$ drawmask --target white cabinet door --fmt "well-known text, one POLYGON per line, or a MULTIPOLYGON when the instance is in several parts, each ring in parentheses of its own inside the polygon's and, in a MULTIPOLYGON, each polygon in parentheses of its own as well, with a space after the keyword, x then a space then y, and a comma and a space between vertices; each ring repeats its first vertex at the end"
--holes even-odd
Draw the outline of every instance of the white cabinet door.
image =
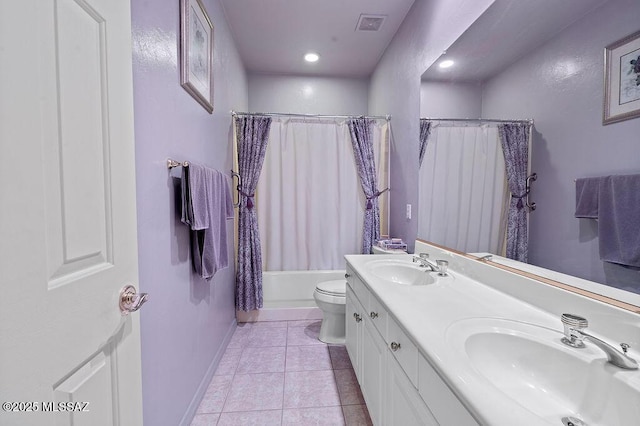
POLYGON ((346 287, 346 294, 345 345, 357 378, 360 383, 362 383, 361 371, 362 341, 362 316, 363 310, 349 285, 346 287))
POLYGON ((393 356, 388 356, 387 367, 386 371, 387 379, 384 398, 385 404, 384 409, 385 421, 384 425, 421 426, 438 426, 437 422, 416 390, 398 363, 393 356))
POLYGON ((132 89, 132 65, 130 4, 127 0, 0 1, 0 273, 0 401, 17 404, 2 407, 8 411, 0 411, 0 425, 142 425, 139 313, 123 317, 118 306, 120 288, 128 284, 138 284, 132 89))
POLYGON ((384 341, 373 324, 371 318, 365 318, 364 323, 362 341, 362 380, 361 380, 363 395, 368 408, 371 419, 374 425, 382 425, 383 405, 385 403, 383 399, 383 392, 385 384, 384 378, 386 373, 385 365, 387 356, 386 346, 384 341))

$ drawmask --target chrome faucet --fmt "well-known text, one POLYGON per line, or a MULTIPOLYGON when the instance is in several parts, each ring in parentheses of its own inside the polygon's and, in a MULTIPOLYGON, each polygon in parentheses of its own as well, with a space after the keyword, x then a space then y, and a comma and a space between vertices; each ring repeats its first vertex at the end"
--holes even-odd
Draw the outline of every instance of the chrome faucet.
POLYGON ((577 348, 585 347, 584 342, 585 339, 597 346, 607 354, 608 362, 620 368, 632 370, 638 369, 638 362, 626 354, 630 346, 625 343, 620 343, 622 353, 613 346, 583 330, 588 326, 588 321, 584 318, 576 315, 564 313, 561 318, 564 328, 564 337, 560 340, 566 345, 577 348))
POLYGON ((436 260, 436 263, 433 263, 429 258, 429 253, 419 253, 419 256, 413 256, 413 262, 415 263, 419 262, 421 267, 428 267, 432 272, 437 272, 439 276, 447 276, 448 265, 448 261, 444 260, 436 260))

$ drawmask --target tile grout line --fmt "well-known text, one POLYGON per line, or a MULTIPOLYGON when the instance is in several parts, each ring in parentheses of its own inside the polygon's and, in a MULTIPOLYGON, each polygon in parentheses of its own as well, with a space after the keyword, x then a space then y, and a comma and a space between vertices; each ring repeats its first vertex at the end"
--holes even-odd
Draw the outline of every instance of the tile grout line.
MULTIPOLYGON (((216 422, 216 426, 218 425, 226 404, 228 396, 229 396, 231 389, 235 376, 235 371, 237 370, 237 366, 236 366, 233 371, 230 382, 229 387, 225 395, 224 401, 220 410, 220 412, 218 418, 216 422)), ((239 360, 241 357, 243 349, 241 348, 239 360)), ((228 346, 223 355, 223 358, 226 353, 228 349, 228 346)), ((236 330, 237 332, 237 327, 236 330)))
POLYGON ((284 362, 283 381, 282 393, 281 416, 281 426, 284 421, 284 413, 285 393, 286 387, 287 377, 286 373, 288 348, 289 348, 288 343, 288 328, 289 323, 287 322, 286 332, 285 339, 285 358, 284 362))
MULTIPOLYGON (((299 410, 308 409, 323 409, 340 407, 340 412, 342 416, 344 424, 346 425, 346 418, 344 409, 345 405, 342 400, 337 377, 336 370, 348 370, 351 368, 336 368, 334 361, 338 361, 339 358, 337 354, 332 354, 331 345, 323 343, 319 346, 326 349, 329 360, 329 368, 317 370, 301 370, 298 372, 317 371, 331 371, 338 398, 338 405, 322 406, 298 407, 299 410)), ((250 331, 247 332, 247 338, 240 348, 238 363, 233 369, 231 376, 231 384, 225 396, 216 424, 219 424, 225 407, 229 400, 233 383, 239 375, 240 360, 246 353, 247 348, 251 347, 248 337, 254 331, 252 326, 250 331)), ((281 426, 284 422, 284 418, 286 386, 287 382, 286 378, 287 374, 287 356, 289 352, 290 342, 288 330, 296 327, 308 327, 310 324, 302 324, 294 326, 291 322, 287 322, 285 344, 282 396, 281 413, 281 426)), ((306 345, 294 345, 290 347, 312 346, 312 344, 306 345)), ((259 410, 248 410, 251 411, 261 411, 259 410)), ((350 405, 359 405, 357 404, 347 404, 350 405)))
MULTIPOLYGON (((234 382, 239 365, 241 359, 243 354, 246 347, 246 344, 240 346, 240 353, 238 357, 238 363, 235 365, 229 386, 224 399, 224 403, 222 405, 221 411, 219 414, 218 420, 216 422, 216 426, 220 423, 221 418, 229 396, 230 395, 232 386, 234 382)), ((236 326, 236 332, 238 329, 236 326)), ((225 352, 228 350, 228 346, 225 352)))

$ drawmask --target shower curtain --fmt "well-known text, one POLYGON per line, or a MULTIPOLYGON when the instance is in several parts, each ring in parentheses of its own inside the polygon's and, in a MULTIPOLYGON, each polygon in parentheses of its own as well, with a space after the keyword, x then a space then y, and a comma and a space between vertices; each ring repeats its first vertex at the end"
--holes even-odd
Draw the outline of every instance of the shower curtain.
POLYGON ((261 246, 254 206, 255 190, 265 155, 271 121, 270 117, 247 116, 235 118, 234 123, 237 145, 237 154, 238 172, 241 178, 242 186, 237 188, 239 201, 237 239, 236 300, 236 310, 248 311, 263 307, 261 246))
POLYGON ((432 126, 419 174, 419 198, 420 214, 418 220, 418 237, 465 252, 479 252, 504 253, 504 246, 506 227, 507 190, 504 158, 496 126, 458 123, 434 122, 432 126))
MULTIPOLYGON (((349 130, 346 120, 312 118, 308 119, 290 118, 274 118, 271 127, 265 160, 257 189, 257 212, 263 256, 263 268, 268 271, 344 269, 344 254, 357 254, 361 252, 363 220, 367 200, 363 194, 357 172, 349 130)), ((386 188, 388 180, 388 163, 387 125, 378 121, 373 123, 374 154, 379 185, 380 189, 386 188)), ((380 197, 381 211, 386 209, 388 192, 380 197)))

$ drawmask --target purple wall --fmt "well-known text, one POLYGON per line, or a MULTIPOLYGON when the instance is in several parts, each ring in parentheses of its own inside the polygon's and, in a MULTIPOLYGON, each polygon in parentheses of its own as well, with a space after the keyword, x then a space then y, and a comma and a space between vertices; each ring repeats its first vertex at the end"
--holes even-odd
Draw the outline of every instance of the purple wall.
POLYGON ((250 112, 278 112, 327 115, 358 115, 367 114, 368 88, 369 82, 367 78, 281 75, 262 74, 250 73, 248 77, 248 86, 250 94, 249 105, 250 112))
POLYGON ((482 117, 482 86, 478 83, 458 83, 427 81, 422 81, 420 88, 420 117, 439 118, 478 118, 482 117))
POLYGON ((538 173, 538 179, 533 185, 532 198, 538 205, 538 209, 530 215, 530 261, 534 264, 598 282, 628 282, 617 286, 633 286, 640 292, 639 274, 599 261, 596 221, 574 218, 575 204, 575 178, 640 172, 640 119, 634 119, 606 126, 602 126, 603 80, 603 51, 605 46, 638 30, 639 0, 611 0, 565 30, 551 42, 525 57, 496 77, 486 83, 483 95, 483 116, 511 118, 535 118, 535 131, 533 143, 532 170, 538 173))
POLYGON ((390 159, 391 165, 391 199, 390 232, 393 236, 402 238, 409 243, 412 252, 417 230, 417 221, 414 215, 412 220, 405 219, 405 207, 407 203, 413 204, 413 212, 419 212, 416 178, 418 171, 417 161, 420 111, 420 79, 425 70, 486 10, 493 0, 416 0, 400 28, 383 54, 371 78, 369 97, 369 114, 376 115, 392 114, 393 136, 390 159))
MULTIPOLYGON (((180 86, 178 54, 179 22, 179 1, 132 0, 134 102, 135 114, 139 262, 140 290, 150 294, 150 300, 141 311, 144 424, 156 426, 189 423, 235 325, 234 292, 234 266, 217 273, 213 280, 206 282, 191 272, 188 230, 180 221, 176 187, 180 181, 170 177, 165 164, 167 158, 195 161, 228 173, 232 165, 231 124, 230 109, 246 110, 248 103, 247 79, 245 71, 229 31, 221 5, 217 0, 203 0, 214 27, 214 112, 211 116, 180 86)), ((233 259, 233 221, 228 221, 229 253, 233 259)))

